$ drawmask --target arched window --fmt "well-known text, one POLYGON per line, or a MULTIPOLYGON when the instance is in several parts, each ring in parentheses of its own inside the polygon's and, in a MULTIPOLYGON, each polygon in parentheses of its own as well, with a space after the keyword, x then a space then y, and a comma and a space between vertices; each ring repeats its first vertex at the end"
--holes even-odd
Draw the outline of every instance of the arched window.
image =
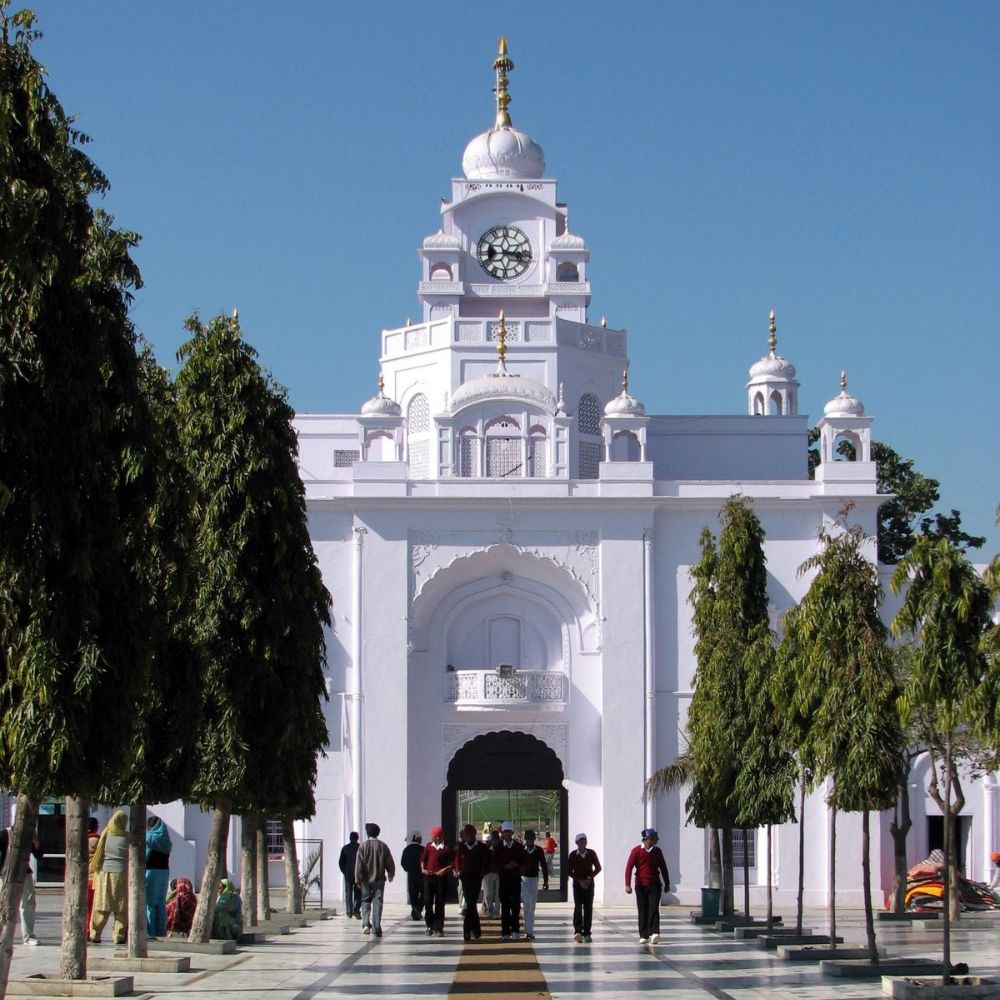
POLYGON ((577 411, 578 447, 578 479, 599 479, 599 467, 603 447, 600 435, 601 403, 596 395, 588 393, 580 397, 577 411))
POLYGON ((408 406, 406 427, 407 435, 407 458, 409 465, 409 474, 412 479, 430 479, 430 417, 428 400, 424 394, 418 393, 413 397, 408 406))
POLYGON ((771 415, 782 415, 782 397, 780 392, 775 390, 770 393, 768 412, 771 415))
POLYGON ((480 440, 476 434, 475 429, 466 427, 459 433, 459 476, 463 478, 481 478, 480 455, 480 440))
POLYGON ((579 282, 579 273, 576 264, 565 262, 558 265, 557 270, 557 281, 562 282, 579 282))
POLYGON ((544 428, 537 425, 532 427, 529 433, 527 455, 527 475, 531 478, 544 478, 547 474, 547 436, 544 428))
POLYGON ((452 281, 452 271, 449 265, 441 262, 434 263, 430 270, 430 276, 431 280, 452 281))
POLYGON ((501 416, 489 422, 486 427, 486 476, 491 478, 524 477, 524 453, 519 423, 511 416, 501 416))
POLYGON ((641 450, 639 440, 632 431, 620 431, 613 436, 611 447, 611 460, 619 462, 636 462, 640 461, 641 450))
POLYGON ((753 395, 753 415, 764 415, 764 398, 762 393, 758 391, 753 395))

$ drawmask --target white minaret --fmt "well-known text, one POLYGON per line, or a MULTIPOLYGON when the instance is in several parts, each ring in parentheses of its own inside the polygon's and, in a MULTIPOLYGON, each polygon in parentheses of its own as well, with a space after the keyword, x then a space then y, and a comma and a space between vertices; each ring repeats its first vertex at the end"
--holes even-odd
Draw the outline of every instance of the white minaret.
POLYGON ((797 390, 800 383, 795 380, 796 370, 792 364, 776 353, 777 342, 775 311, 771 310, 769 320, 769 353, 749 368, 750 379, 747 384, 748 398, 748 411, 750 415, 772 415, 787 416, 797 414, 797 390))

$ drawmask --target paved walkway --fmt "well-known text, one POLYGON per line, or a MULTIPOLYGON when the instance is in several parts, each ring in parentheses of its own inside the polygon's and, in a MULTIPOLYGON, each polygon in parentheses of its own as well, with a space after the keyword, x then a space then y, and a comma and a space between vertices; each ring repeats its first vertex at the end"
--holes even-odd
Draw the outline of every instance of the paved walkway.
MULTIPOLYGON (((312 1000, 321 998, 374 996, 400 998, 458 997, 575 998, 619 998, 633 1000, 663 989, 679 1000, 859 1000, 881 996, 880 983, 825 978, 813 965, 788 964, 751 942, 734 941, 690 924, 687 908, 663 907, 660 945, 638 945, 633 909, 612 907, 596 909, 592 944, 574 944, 568 904, 539 904, 535 942, 500 942, 496 922, 485 922, 482 942, 464 945, 456 910, 451 910, 444 939, 426 937, 422 923, 412 921, 405 906, 387 905, 381 940, 361 935, 359 921, 336 916, 226 956, 193 956, 191 973, 135 975, 136 994, 183 1000, 312 1000)), ((59 898, 41 901, 37 931, 43 943, 39 948, 21 947, 19 929, 12 978, 58 969, 59 898)), ((973 973, 1000 977, 1000 919, 990 926, 956 931, 953 938, 953 961, 966 961, 973 973)), ((940 958, 940 932, 906 926, 879 927, 879 942, 893 954, 940 958)), ((838 928, 849 942, 863 940, 862 914, 852 911, 839 915, 838 928)), ((809 913, 806 920, 818 934, 823 931, 824 913, 809 913)), ((109 957, 116 950, 106 942, 92 951, 109 957)))

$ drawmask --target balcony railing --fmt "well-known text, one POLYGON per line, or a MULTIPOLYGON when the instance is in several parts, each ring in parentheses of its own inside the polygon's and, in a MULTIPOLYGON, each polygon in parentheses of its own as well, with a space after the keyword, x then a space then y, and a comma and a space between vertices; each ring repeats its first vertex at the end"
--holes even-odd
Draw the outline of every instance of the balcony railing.
POLYGON ((511 674, 502 674, 494 670, 460 670, 448 673, 446 700, 460 707, 501 707, 526 704, 560 705, 566 702, 567 676, 559 671, 516 670, 511 674))

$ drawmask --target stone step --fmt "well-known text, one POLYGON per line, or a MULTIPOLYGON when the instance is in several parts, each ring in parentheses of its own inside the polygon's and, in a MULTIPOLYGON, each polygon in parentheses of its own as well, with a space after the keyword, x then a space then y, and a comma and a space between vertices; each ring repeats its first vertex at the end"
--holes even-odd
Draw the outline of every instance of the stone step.
POLYGON ((56 974, 40 973, 18 980, 9 980, 7 987, 6 996, 114 997, 133 993, 134 978, 130 976, 89 976, 83 980, 70 980, 60 979, 56 974))
MULTIPOLYGON (((825 942, 822 946, 810 945, 778 945, 777 954, 780 959, 791 962, 819 962, 826 960, 843 959, 847 960, 858 959, 867 959, 869 955, 868 947, 855 943, 839 946, 835 949, 830 946, 829 942, 825 942)), ((878 951, 880 955, 885 954, 885 949, 879 947, 878 951)))
POLYGON ((934 961, 926 958, 910 957, 894 957, 880 960, 877 966, 872 964, 869 959, 843 959, 825 960, 820 963, 820 969, 823 974, 836 977, 856 979, 879 979, 883 976, 930 976, 940 971, 942 964, 940 960, 934 961))
MULTIPOLYGON (((239 944, 244 946, 262 944, 268 940, 268 933, 259 929, 252 928, 244 930, 239 939, 239 944)), ((288 933, 287 927, 279 933, 288 933)))

